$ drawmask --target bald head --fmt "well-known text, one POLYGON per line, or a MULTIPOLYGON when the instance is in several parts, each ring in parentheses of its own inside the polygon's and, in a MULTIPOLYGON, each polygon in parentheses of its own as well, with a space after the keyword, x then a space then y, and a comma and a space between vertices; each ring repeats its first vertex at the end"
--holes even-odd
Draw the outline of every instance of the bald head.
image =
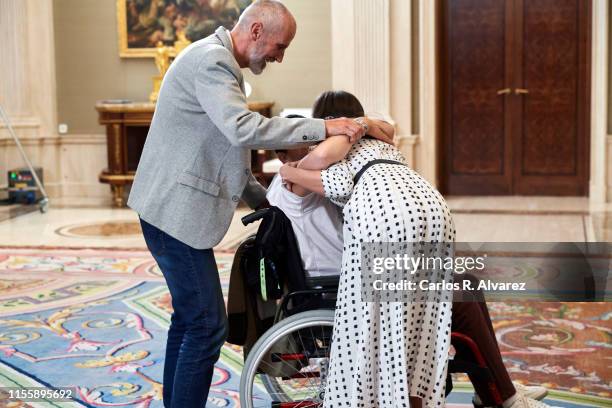
POLYGON ((241 67, 249 67, 253 73, 260 74, 269 62, 282 62, 286 50, 295 36, 297 27, 295 19, 289 10, 279 0, 256 0, 243 12, 231 33, 234 44, 234 54, 241 67))
POLYGON ((235 28, 248 30, 253 23, 260 22, 271 31, 281 31, 287 28, 296 27, 296 23, 294 17, 284 4, 277 0, 257 0, 247 7, 241 15, 235 28))

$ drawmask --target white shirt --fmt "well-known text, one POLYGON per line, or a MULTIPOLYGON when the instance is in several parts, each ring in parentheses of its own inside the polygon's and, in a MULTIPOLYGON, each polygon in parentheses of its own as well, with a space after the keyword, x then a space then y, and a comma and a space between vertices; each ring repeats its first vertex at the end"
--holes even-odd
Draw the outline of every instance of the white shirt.
POLYGON ((303 197, 296 195, 281 185, 281 177, 277 174, 272 181, 268 189, 267 198, 270 204, 280 208, 290 221, 298 244, 305 272, 308 276, 313 277, 340 274, 343 248, 342 223, 340 208, 324 197, 311 193, 303 197))

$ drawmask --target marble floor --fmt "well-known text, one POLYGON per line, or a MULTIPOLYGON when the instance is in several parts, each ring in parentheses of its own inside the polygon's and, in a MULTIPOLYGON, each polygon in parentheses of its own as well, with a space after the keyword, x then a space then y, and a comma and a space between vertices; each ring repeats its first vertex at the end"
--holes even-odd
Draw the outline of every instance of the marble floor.
MULTIPOLYGON (((47 213, 33 212, 0 222, 0 246, 22 246, 69 247, 124 248, 145 249, 146 245, 140 231, 136 213, 128 209, 80 208, 51 208, 47 213)), ((250 212, 246 209, 237 211, 226 236, 216 249, 234 248, 244 237, 256 232, 256 224, 245 228, 240 221, 240 217, 250 212)))
MULTIPOLYGON (((598 208, 589 207, 587 198, 529 197, 449 197, 448 202, 454 215, 458 242, 575 242, 612 241, 612 208, 603 206, 598 208)), ((11 217, 0 218, 0 246, 21 246, 135 248, 145 247, 137 222, 137 215, 129 209, 102 208, 91 205, 73 205, 52 202, 49 212, 42 214, 37 211, 13 211, 11 217)), ((227 235, 219 245, 218 249, 231 248, 256 230, 256 224, 245 228, 239 219, 250 211, 246 208, 238 208, 227 235)))

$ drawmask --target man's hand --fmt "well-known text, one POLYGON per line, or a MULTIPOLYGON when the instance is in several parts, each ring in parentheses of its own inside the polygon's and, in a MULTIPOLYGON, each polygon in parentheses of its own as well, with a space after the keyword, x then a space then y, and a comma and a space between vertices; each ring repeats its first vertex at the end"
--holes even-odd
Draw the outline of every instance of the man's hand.
POLYGON ((344 135, 348 136, 351 143, 354 143, 361 139, 365 134, 365 128, 361 125, 352 119, 344 118, 333 119, 325 120, 326 135, 328 136, 344 135))

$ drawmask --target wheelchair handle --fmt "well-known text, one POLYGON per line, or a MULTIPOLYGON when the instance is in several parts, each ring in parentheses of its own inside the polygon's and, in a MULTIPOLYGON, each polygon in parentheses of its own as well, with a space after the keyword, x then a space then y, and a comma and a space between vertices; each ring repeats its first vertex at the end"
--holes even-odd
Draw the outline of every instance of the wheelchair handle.
POLYGON ((269 208, 264 208, 259 210, 258 210, 247 215, 241 218, 241 221, 244 226, 246 226, 258 220, 262 219, 269 210, 269 208))

